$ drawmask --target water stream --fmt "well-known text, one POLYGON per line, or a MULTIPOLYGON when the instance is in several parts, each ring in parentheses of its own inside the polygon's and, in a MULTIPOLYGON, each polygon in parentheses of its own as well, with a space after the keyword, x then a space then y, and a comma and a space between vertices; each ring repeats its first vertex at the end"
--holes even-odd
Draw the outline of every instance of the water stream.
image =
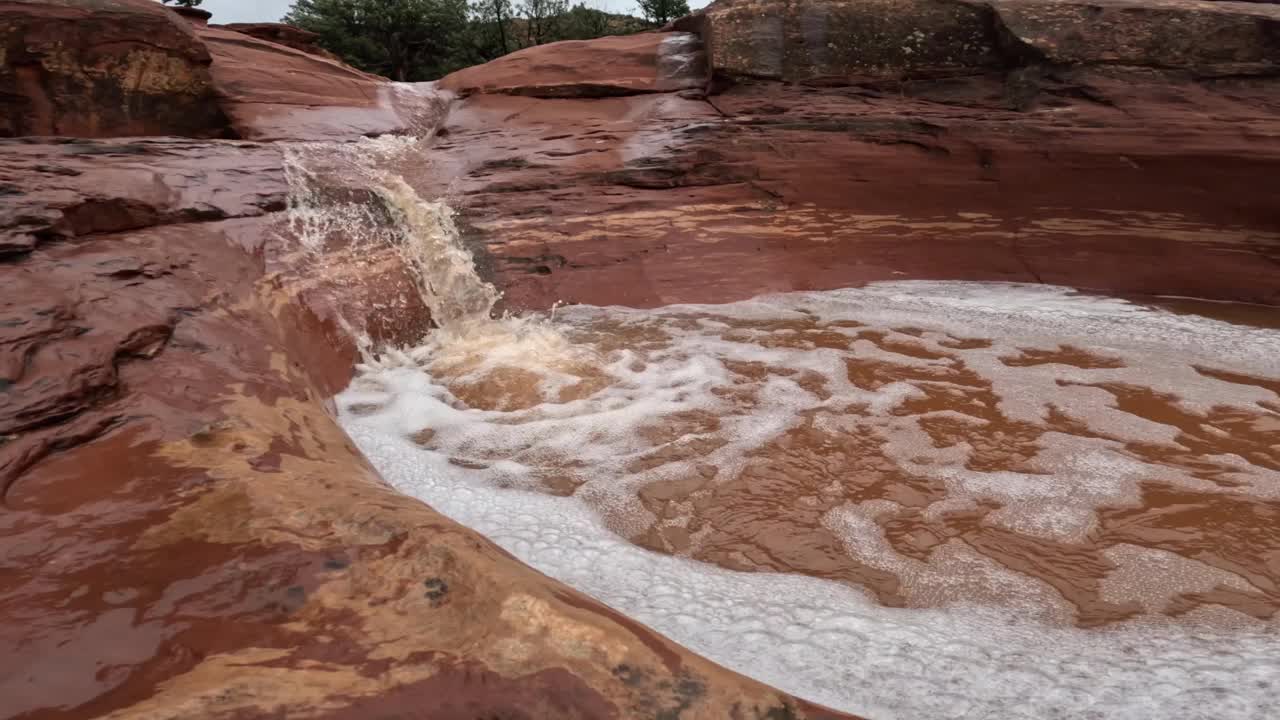
POLYGON ((298 234, 318 249, 329 232, 365 232, 365 242, 392 244, 415 272, 439 329, 415 347, 378 349, 338 400, 343 425, 391 484, 489 537, 527 563, 621 610, 718 662, 810 700, 876 718, 1280 718, 1280 333, 1052 287, 942 282, 897 282, 839 291, 777 295, 726 305, 639 310, 579 306, 559 309, 552 317, 492 318, 498 292, 478 277, 445 201, 423 201, 407 183, 361 160, 364 193, 340 203, 316 193, 315 163, 295 162, 298 234))

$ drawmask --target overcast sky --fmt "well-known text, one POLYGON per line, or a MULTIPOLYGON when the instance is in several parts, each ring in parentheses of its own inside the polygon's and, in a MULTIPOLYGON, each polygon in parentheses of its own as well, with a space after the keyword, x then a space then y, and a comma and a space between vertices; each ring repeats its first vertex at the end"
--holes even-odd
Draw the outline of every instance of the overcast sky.
MULTIPOLYGON (((253 22, 272 22, 279 21, 292 5, 295 0, 205 0, 201 8, 213 13, 212 23, 253 22)), ((636 2, 632 0, 584 0, 588 6, 597 7, 615 12, 629 12, 638 15, 636 2)), ((698 8, 707 4, 707 0, 689 0, 690 8, 698 8)), ((579 0, 571 0, 572 5, 579 0)))

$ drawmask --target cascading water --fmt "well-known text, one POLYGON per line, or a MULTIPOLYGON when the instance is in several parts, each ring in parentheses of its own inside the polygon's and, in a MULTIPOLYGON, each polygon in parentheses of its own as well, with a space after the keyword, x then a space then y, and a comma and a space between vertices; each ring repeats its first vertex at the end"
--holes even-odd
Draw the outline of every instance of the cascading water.
POLYGON ((1280 381, 1275 380, 1280 334, 1052 288, 954 283, 888 283, 855 290, 782 295, 722 306, 679 306, 650 311, 572 306, 551 319, 492 318, 498 292, 479 278, 446 203, 422 200, 387 156, 423 150, 403 141, 371 141, 337 151, 322 163, 297 158, 296 232, 318 253, 334 233, 363 233, 361 242, 390 244, 419 279, 422 296, 440 328, 414 348, 382 348, 339 399, 344 427, 392 484, 490 537, 531 565, 639 619, 717 661, 806 698, 876 718, 1263 718, 1280 716, 1280 566, 1280 381), (345 194, 321 189, 334 170, 344 175, 345 194))
POLYGON ((418 280, 424 300, 440 329, 451 334, 464 334, 468 327, 487 322, 500 295, 494 286, 480 279, 475 269, 474 257, 461 244, 451 208, 443 202, 426 202, 399 176, 389 176, 381 179, 376 189, 393 215, 393 223, 402 230, 402 241, 396 245, 404 261, 418 280))
MULTIPOLYGON (((432 363, 452 365, 479 363, 481 358, 510 354, 556 362, 576 354, 552 326, 535 317, 493 316, 501 292, 480 277, 472 253, 466 248, 447 199, 424 200, 399 172, 403 168, 429 163, 429 143, 416 138, 385 136, 353 143, 299 143, 286 148, 284 168, 291 189, 288 216, 289 230, 316 266, 322 268, 362 261, 372 251, 391 249, 415 279, 419 298, 437 328, 416 347, 372 347, 366 337, 357 337, 367 362, 377 366, 432 363)), ((360 318, 344 318, 352 332, 359 336, 360 318)), ((362 314, 371 310, 396 312, 398 308, 361 308, 362 314)))

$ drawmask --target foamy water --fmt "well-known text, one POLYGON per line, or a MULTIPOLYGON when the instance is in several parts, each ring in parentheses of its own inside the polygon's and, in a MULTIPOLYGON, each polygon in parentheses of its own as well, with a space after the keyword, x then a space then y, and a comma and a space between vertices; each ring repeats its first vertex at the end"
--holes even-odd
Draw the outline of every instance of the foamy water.
POLYGON ((808 699, 875 718, 1266 718, 1280 715, 1280 642, 1275 612, 1280 603, 1280 510, 1280 335, 1045 287, 952 283, 885 283, 857 290, 779 295, 731 305, 634 310, 573 306, 546 318, 491 318, 498 292, 479 278, 445 201, 426 201, 392 169, 423 160, 422 143, 409 137, 357 142, 290 146, 285 163, 291 187, 290 231, 315 264, 337 269, 390 247, 413 275, 438 327, 417 347, 371 352, 351 388, 338 398, 344 426, 392 484, 490 537, 518 557, 727 666, 808 699))
POLYGON ((651 311, 586 307, 562 308, 552 321, 473 322, 370 364, 339 399, 344 427, 394 486, 483 533, 524 561, 634 617, 722 664, 813 701, 877 718, 1263 718, 1280 716, 1280 628, 1266 613, 1280 591, 1276 527, 1264 521, 1280 494, 1280 399, 1266 381, 1280 374, 1280 334, 1039 286, 909 282, 822 293, 797 293, 720 306, 680 306, 651 311), (1212 528, 1176 515, 1192 505, 1212 528))

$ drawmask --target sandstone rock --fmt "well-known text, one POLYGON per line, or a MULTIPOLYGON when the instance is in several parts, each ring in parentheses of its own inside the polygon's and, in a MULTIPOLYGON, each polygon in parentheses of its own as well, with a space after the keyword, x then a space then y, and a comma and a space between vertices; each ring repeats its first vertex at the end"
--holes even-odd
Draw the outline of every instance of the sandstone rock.
POLYGON ((67 240, 162 225, 258 216, 284 208, 286 194, 278 151, 240 144, 206 144, 145 139, 124 143, 104 144, 81 140, 44 145, 6 141, 2 147, 7 162, 0 170, 0 186, 9 191, 0 196, 0 255, 34 249, 39 243, 67 240))
POLYGON ((237 135, 246 139, 285 139, 308 140, 335 139, 386 134, 429 134, 446 107, 449 98, 428 83, 395 83, 357 70, 339 62, 237 32, 211 27, 199 29, 199 37, 205 42, 214 59, 212 74, 224 109, 237 135))
POLYGON ((1280 16, 1274 7, 1259 4, 1199 2, 1195 0, 1103 0, 1087 3, 1053 0, 807 0, 785 3, 774 0, 719 0, 701 13, 677 23, 677 27, 701 31, 715 70, 732 75, 816 82, 925 78, 967 74, 1030 62, 1101 63, 1187 69, 1213 73, 1270 72, 1280 63, 1276 29, 1280 16))
POLYGON ((1105 64, 1185 69, 1211 74, 1277 72, 1280 68, 1280 8, 1260 4, 1195 2, 1191 0, 1100 0, 1090 3, 1074 3, 1057 0, 991 0, 1001 27, 1051 62, 1066 64, 1105 64))
MULTIPOLYGON (((364 325, 389 341, 413 340, 429 321, 420 303, 388 321, 380 308, 413 285, 395 251, 333 246, 322 258, 300 247, 281 209, 288 186, 279 144, 166 140, 0 142, 0 533, 0 695, 5 713, 29 717, 189 718, 330 717, 723 718, 838 717, 718 667, 522 565, 483 538, 385 486, 334 423, 326 401, 348 381, 358 353, 344 324, 364 325)), ((913 278, 1042 281, 1117 293, 1170 294, 1280 304, 1280 225, 1273 186, 1280 173, 1280 91, 1235 30, 1198 48, 1125 49, 1120 61, 1072 55, 1051 17, 1027 5, 1007 29, 1023 56, 998 43, 962 59, 830 55, 818 65, 798 49, 775 53, 769 22, 759 36, 769 72, 747 52, 715 50, 719 4, 702 17, 719 72, 738 81, 707 98, 697 56, 665 52, 663 34, 572 45, 540 48, 453 76, 447 83, 468 97, 451 106, 429 155, 386 166, 426 197, 449 197, 515 309, 548 307, 556 301, 656 305, 913 278), (793 85, 749 77, 775 72, 793 85)), ((393 85, 306 53, 225 29, 206 28, 215 80, 241 135, 350 140, 363 133, 431 130, 439 116, 369 99, 393 85)), ((962 36, 970 8, 943 23, 936 8, 919 1, 897 20, 962 36)), ((133 4, 102 1, 89 19, 133 4)))
POLYGON ((982 5, 942 0, 804 0, 788 3, 771 0, 720 0, 703 11, 702 26, 711 65, 720 73, 798 81, 844 80, 850 78, 890 78, 964 74, 977 69, 996 67, 1002 62, 990 11, 982 5))
POLYGON ((310 45, 307 32, 281 25, 245 25, 248 34, 206 25, 208 12, 178 8, 176 13, 150 0, 95 0, 87 3, 68 0, 6 0, 0 7, 0 95, 13 107, 0 122, 0 135, 61 135, 89 137, 136 135, 236 136, 248 139, 338 139, 364 135, 430 133, 449 99, 426 84, 395 83, 355 70, 310 45))
POLYGON ((338 61, 338 57, 317 45, 318 35, 300 28, 281 23, 233 23, 215 26, 216 28, 237 32, 331 60, 338 61))
POLYGON ((196 7, 175 6, 168 7, 173 12, 182 17, 192 24, 200 27, 207 26, 212 16, 212 12, 196 7))
POLYGON ((495 93, 551 98, 582 98, 615 96, 702 88, 706 83, 706 69, 698 37, 688 33, 644 33, 630 36, 609 37, 588 41, 564 41, 521 50, 486 64, 452 73, 440 82, 441 87, 465 95, 476 93, 495 93))
POLYGON ((1028 56, 1018 65, 971 69, 967 77, 870 81, 847 87, 805 87, 744 79, 705 100, 668 95, 558 101, 491 95, 469 97, 451 112, 431 161, 479 237, 489 245, 512 308, 543 308, 556 301, 642 305, 741 299, 763 292, 836 288, 869 281, 912 277, 1057 283, 1119 293, 1175 294, 1275 304, 1280 285, 1274 272, 1280 235, 1270 178, 1280 169, 1280 95, 1274 75, 1195 79, 1154 54, 1146 65, 1062 65, 1028 56))
POLYGON ((226 131, 226 121, 218 107, 209 71, 210 56, 187 24, 152 0, 3 0, 0 11, 0 136, 33 135, 58 135, 96 137, 156 135, 218 136, 226 131))
POLYGON ((86 227, 0 262, 5 292, 0 298, 0 542, 5 591, 0 598, 0 691, 6 716, 145 718, 365 717, 409 712, 421 717, 607 718, 674 713, 686 718, 836 716, 723 670, 520 564, 487 541, 384 485, 327 413, 325 400, 348 381, 355 356, 351 338, 337 322, 338 311, 370 312, 384 303, 359 293, 392 285, 398 268, 369 253, 321 266, 290 242, 288 224, 270 215, 284 186, 277 149, 257 144, 152 142, 0 143, 6 179, 36 195, 4 194, 7 219, 47 202, 53 215, 99 203, 101 215, 83 209, 86 227), (146 211, 117 222, 107 200, 113 192, 146 211), (217 208, 217 217, 183 218, 187 208, 217 208))

